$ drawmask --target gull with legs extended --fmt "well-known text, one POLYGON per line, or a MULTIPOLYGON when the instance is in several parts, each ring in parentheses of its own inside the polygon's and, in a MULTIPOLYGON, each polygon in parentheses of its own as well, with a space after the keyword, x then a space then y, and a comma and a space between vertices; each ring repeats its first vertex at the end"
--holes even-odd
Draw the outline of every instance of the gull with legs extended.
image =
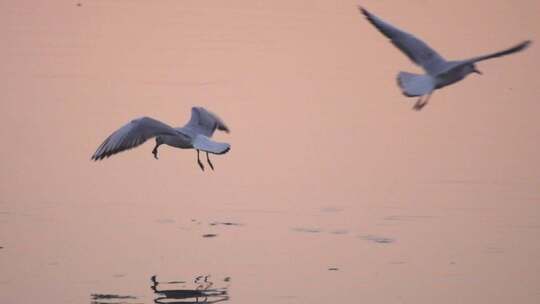
POLYGON ((229 133, 229 129, 218 116, 201 107, 193 107, 191 113, 191 117, 188 123, 184 127, 175 128, 149 117, 144 117, 133 120, 122 127, 110 135, 98 148, 91 158, 94 160, 101 160, 115 154, 138 146, 142 144, 147 140, 155 137, 156 144, 152 152, 155 158, 158 159, 158 147, 163 144, 182 149, 195 149, 197 152, 197 163, 204 172, 204 166, 200 159, 199 155, 200 151, 206 152, 206 158, 208 164, 213 171, 214 167, 209 157, 209 153, 220 155, 226 153, 230 150, 230 145, 226 143, 217 142, 210 139, 216 129, 229 133))

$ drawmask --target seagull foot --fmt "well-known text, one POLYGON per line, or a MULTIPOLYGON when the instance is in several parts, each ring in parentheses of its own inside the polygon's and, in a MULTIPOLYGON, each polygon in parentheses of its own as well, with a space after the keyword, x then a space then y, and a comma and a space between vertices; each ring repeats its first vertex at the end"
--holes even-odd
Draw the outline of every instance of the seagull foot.
POLYGON ((208 163, 212 170, 213 171, 214 171, 214 167, 211 161, 210 160, 208 152, 206 153, 207 163, 208 163))
POLYGON ((423 107, 428 103, 416 102, 412 109, 416 111, 419 111, 423 109, 423 107))
POLYGON ((204 166, 200 160, 198 160, 198 163, 202 171, 204 171, 205 170, 204 166))

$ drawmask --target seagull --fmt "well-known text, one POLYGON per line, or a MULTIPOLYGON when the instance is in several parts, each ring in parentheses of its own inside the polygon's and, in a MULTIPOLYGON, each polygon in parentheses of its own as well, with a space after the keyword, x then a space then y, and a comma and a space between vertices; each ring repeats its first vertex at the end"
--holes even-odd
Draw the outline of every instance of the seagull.
POLYGON ((531 44, 530 40, 525 41, 513 47, 494 53, 463 60, 447 61, 440 55, 423 41, 411 34, 401 30, 372 14, 362 7, 358 8, 371 24, 372 24, 398 48, 416 64, 422 67, 425 72, 423 75, 400 71, 397 76, 397 82, 404 95, 408 97, 420 97, 412 109, 419 111, 427 104, 431 95, 434 91, 462 80, 469 74, 473 73, 482 74, 476 67, 476 63, 482 61, 511 54, 525 49, 531 44))
POLYGON ((149 139, 155 137, 156 144, 152 152, 155 159, 158 159, 158 147, 163 144, 182 149, 195 149, 197 152, 197 163, 204 172, 204 166, 200 159, 199 154, 200 150, 206 152, 206 157, 208 165, 214 170, 214 167, 209 157, 209 153, 221 155, 227 153, 230 149, 230 144, 226 143, 217 142, 210 139, 216 129, 230 133, 229 129, 219 117, 202 107, 193 107, 191 111, 191 117, 188 123, 184 127, 175 128, 155 119, 148 117, 143 117, 135 119, 131 121, 110 135, 96 150, 91 159, 97 161, 126 150, 139 146, 149 139))

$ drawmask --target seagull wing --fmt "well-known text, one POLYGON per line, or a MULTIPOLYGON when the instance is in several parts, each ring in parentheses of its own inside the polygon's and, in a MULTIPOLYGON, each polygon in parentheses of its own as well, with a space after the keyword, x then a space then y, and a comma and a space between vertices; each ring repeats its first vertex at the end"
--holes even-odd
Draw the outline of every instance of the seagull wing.
POLYGON ((217 142, 212 140, 206 136, 202 135, 197 135, 192 142, 193 147, 196 149, 215 154, 223 154, 227 153, 230 149, 230 144, 226 143, 217 142))
POLYGON ((202 107, 192 107, 191 117, 189 121, 182 129, 191 131, 195 134, 202 134, 208 137, 211 137, 216 129, 224 131, 228 133, 230 132, 229 128, 225 124, 218 116, 214 114, 202 107))
POLYGON ((477 62, 494 58, 501 57, 507 55, 524 50, 525 49, 533 42, 529 40, 527 40, 515 46, 502 51, 486 55, 480 56, 467 60, 468 63, 473 62, 477 62))
POLYGON ((391 40, 391 42, 411 59, 415 63, 423 68, 428 73, 433 75, 444 69, 447 64, 446 60, 424 42, 414 36, 395 27, 372 14, 363 8, 359 7, 360 11, 367 19, 374 26, 384 35, 391 40))
POLYGON ((108 137, 98 148, 91 158, 94 160, 101 160, 117 153, 139 146, 149 139, 161 135, 169 135, 174 136, 179 135, 177 131, 168 125, 149 117, 144 117, 135 119, 123 126, 108 137))

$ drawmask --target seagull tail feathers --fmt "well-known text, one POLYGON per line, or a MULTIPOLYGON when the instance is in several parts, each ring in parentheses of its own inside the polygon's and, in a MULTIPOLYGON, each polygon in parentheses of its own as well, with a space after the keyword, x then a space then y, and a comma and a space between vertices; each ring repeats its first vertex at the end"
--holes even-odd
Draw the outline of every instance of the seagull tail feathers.
POLYGON ((399 72, 397 76, 397 82, 402 91, 403 94, 408 97, 422 96, 431 93, 435 88, 435 82, 432 76, 427 75, 423 75, 406 72, 399 72))

